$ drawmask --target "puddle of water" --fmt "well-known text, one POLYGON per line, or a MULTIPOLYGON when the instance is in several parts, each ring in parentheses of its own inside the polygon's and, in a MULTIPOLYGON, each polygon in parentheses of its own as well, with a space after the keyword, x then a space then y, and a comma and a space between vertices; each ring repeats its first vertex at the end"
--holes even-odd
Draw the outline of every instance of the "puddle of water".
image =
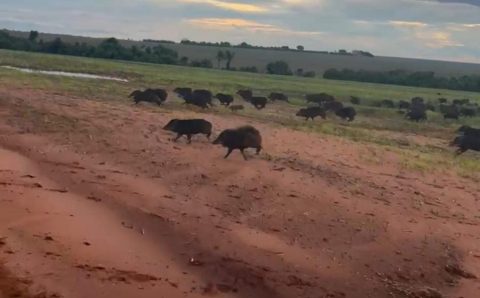
POLYGON ((34 73, 59 76, 72 77, 79 78, 96 79, 109 80, 123 82, 128 82, 128 80, 120 78, 108 76, 94 75, 93 74, 81 73, 68 72, 60 71, 53 71, 37 70, 26 68, 22 68, 10 66, 2 66, 0 67, 12 70, 15 70, 27 73, 34 73))

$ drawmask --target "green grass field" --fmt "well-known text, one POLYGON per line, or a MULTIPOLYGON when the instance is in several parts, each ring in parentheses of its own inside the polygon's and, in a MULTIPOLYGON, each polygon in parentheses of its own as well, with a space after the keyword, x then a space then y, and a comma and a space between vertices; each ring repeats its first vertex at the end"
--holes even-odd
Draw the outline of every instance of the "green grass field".
POLYGON ((288 93, 291 97, 302 99, 305 93, 326 92, 332 94, 344 101, 353 95, 360 97, 365 101, 387 99, 399 100, 403 99, 408 100, 415 96, 420 96, 428 100, 434 100, 441 96, 448 98, 469 98, 480 101, 480 93, 398 86, 351 82, 334 81, 328 80, 233 72, 217 70, 192 68, 188 67, 119 62, 107 60, 83 58, 0 50, 0 64, 46 70, 58 70, 117 76, 128 79, 130 83, 122 86, 126 87, 157 86, 167 86, 188 85, 194 87, 208 88, 214 91, 233 92, 240 88, 250 88, 264 94, 274 90, 288 93))
MULTIPOLYGON (((343 137, 359 142, 365 142, 380 145, 389 150, 400 150, 401 156, 405 157, 405 167, 424 170, 430 167, 458 167, 460 172, 471 173, 480 172, 480 164, 477 153, 470 153, 453 161, 453 150, 444 145, 454 136, 454 132, 460 125, 465 124, 480 126, 480 118, 463 118, 458 121, 445 121, 439 113, 429 112, 429 120, 424 123, 414 123, 407 120, 394 109, 388 109, 372 107, 372 102, 388 98, 397 101, 419 96, 433 102, 439 97, 453 98, 467 98, 480 103, 480 94, 467 92, 337 81, 233 72, 175 66, 142 64, 105 60, 19 52, 0 50, 0 65, 5 65, 38 69, 77 72, 115 76, 128 79, 128 83, 101 80, 85 79, 22 73, 18 71, 0 68, 0 84, 9 88, 26 88, 45 90, 78 97, 121 102, 129 102, 128 95, 134 89, 148 87, 165 87, 171 89, 180 86, 209 89, 213 92, 221 92, 233 94, 240 88, 252 88, 256 94, 265 95, 272 91, 284 92, 290 96, 292 104, 278 103, 260 112, 250 108, 239 114, 245 117, 290 127, 296 129, 343 137), (331 115, 327 121, 306 122, 295 117, 295 112, 307 103, 302 99, 305 93, 327 92, 333 95, 347 104, 351 95, 362 98, 362 105, 356 107, 359 117, 352 123, 346 123, 331 115), (423 136, 437 141, 424 144, 415 141, 411 136, 423 136)), ((164 108, 171 109, 184 108, 178 99, 173 99, 164 108)), ((205 113, 215 113, 226 114, 231 113, 222 107, 217 107, 205 113)))

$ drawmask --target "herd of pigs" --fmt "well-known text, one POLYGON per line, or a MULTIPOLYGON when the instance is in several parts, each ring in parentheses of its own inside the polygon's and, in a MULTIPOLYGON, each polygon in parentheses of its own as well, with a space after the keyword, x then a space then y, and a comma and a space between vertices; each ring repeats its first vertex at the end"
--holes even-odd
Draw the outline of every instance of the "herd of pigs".
MULTIPOLYGON (((346 107, 332 96, 325 93, 308 94, 304 97, 308 103, 315 103, 316 105, 300 109, 295 115, 313 120, 317 117, 326 118, 326 111, 332 111, 340 118, 349 121, 354 121, 357 111, 352 107, 346 107)), ((262 149, 262 138, 260 132, 252 126, 245 126, 234 129, 224 130, 213 143, 222 145, 228 149, 225 159, 236 149, 240 150, 244 158, 247 159, 244 150, 248 148, 255 148, 258 155, 262 149)), ((194 91, 190 88, 179 87, 173 90, 177 96, 185 101, 185 104, 190 104, 206 109, 213 106, 213 98, 219 99, 220 104, 234 111, 244 110, 244 105, 232 105, 234 97, 228 94, 219 93, 214 96, 209 90, 199 89, 194 91)), ((181 136, 186 136, 190 144, 192 135, 203 134, 210 138, 213 126, 210 122, 202 119, 172 119, 163 129, 177 133, 176 142, 181 136)), ((473 128, 468 126, 462 126, 457 131, 457 135, 450 145, 458 148, 457 155, 469 150, 480 151, 480 129, 473 128)), ((441 112, 445 119, 456 119, 460 116, 475 116, 478 106, 470 103, 466 100, 459 100, 448 105, 445 99, 439 99, 441 112)), ((427 110, 435 110, 434 105, 425 102, 421 97, 414 97, 410 102, 404 101, 399 102, 400 111, 405 110, 405 118, 415 121, 427 120, 427 110)), ((269 102, 281 101, 288 102, 288 96, 282 93, 271 92, 269 97, 254 96, 252 90, 240 90, 236 93, 247 103, 252 105, 259 110, 264 109, 269 102)), ((143 102, 148 102, 160 105, 167 100, 168 92, 164 89, 134 90, 130 95, 136 104, 143 102)), ((379 105, 388 108, 395 108, 395 103, 390 100, 383 100, 379 105)), ((360 99, 356 97, 351 97, 351 103, 355 105, 360 104, 360 99)))
MULTIPOLYGON (((353 121, 356 115, 356 110, 352 107, 344 107, 342 103, 338 101, 332 96, 324 93, 306 95, 307 102, 319 104, 317 106, 300 109, 296 115, 300 117, 305 117, 306 120, 318 117, 325 119, 327 111, 331 111, 344 120, 353 121)), ((234 98, 232 95, 219 93, 214 96, 209 90, 200 89, 196 90, 189 88, 183 88, 179 87, 174 90, 177 96, 184 100, 186 104, 194 105, 206 109, 212 106, 214 97, 219 100, 220 104, 230 108, 233 112, 245 109, 243 105, 232 105, 234 98)), ((255 96, 251 90, 240 90, 236 93, 247 103, 253 105, 256 109, 260 110, 264 109, 269 102, 281 101, 288 102, 288 96, 282 93, 271 92, 268 97, 255 96)), ((136 90, 129 96, 133 98, 135 103, 144 102, 156 103, 160 105, 167 100, 168 92, 163 89, 148 89, 144 90, 136 90)))

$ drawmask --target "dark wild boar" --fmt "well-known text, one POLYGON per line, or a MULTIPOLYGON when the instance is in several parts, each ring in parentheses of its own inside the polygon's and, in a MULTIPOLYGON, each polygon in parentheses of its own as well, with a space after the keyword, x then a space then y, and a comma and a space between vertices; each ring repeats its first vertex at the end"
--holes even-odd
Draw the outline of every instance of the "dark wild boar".
POLYGON ((449 119, 458 120, 460 115, 458 112, 459 111, 449 111, 444 113, 443 112, 443 116, 445 120, 449 119))
POLYGON ((453 119, 458 120, 460 116, 460 114, 459 110, 457 106, 452 104, 450 105, 441 104, 439 108, 441 113, 443 114, 444 119, 453 119))
POLYGON ((240 90, 236 92, 239 95, 246 101, 250 103, 256 108, 259 110, 263 109, 266 105, 268 101, 269 100, 265 97, 259 97, 253 96, 253 94, 251 90, 240 90))
POLYGON ((243 97, 241 98, 248 102, 253 96, 253 92, 250 90, 238 90, 237 93, 240 97, 243 97))
POLYGON ((466 134, 465 135, 461 135, 456 137, 451 143, 451 146, 454 146, 458 147, 456 154, 459 155, 469 150, 480 151, 480 136, 478 135, 466 134))
POLYGON ((306 101, 309 102, 320 104, 324 104, 323 103, 335 101, 335 98, 332 96, 328 94, 324 93, 320 93, 318 94, 307 94, 305 97, 306 101))
POLYGON ((356 110, 352 107, 346 107, 336 111, 335 114, 339 117, 344 120, 348 120, 350 122, 354 120, 356 116, 356 110))
POLYGON ((465 117, 475 117, 477 114, 477 109, 475 107, 471 106, 462 106, 460 109, 460 114, 465 117))
POLYGON ((192 93, 193 98, 195 98, 201 100, 202 102, 206 102, 209 106, 213 106, 213 105, 212 101, 213 97, 212 93, 208 90, 200 89, 196 90, 195 89, 192 93))
POLYGON ((259 131, 251 126, 245 126, 235 129, 228 129, 223 131, 213 143, 214 144, 220 144, 228 149, 228 151, 224 158, 228 158, 229 155, 236 149, 240 150, 245 160, 247 160, 244 150, 248 148, 255 148, 258 155, 262 149, 262 139, 259 131))
POLYGON ((135 104, 137 104, 141 102, 145 102, 154 103, 158 105, 159 105, 163 104, 161 103, 166 100, 166 95, 164 99, 160 98, 156 91, 155 91, 151 89, 146 89, 145 91, 137 90, 133 91, 129 96, 129 97, 133 97, 135 104))
POLYGON ((212 132, 212 124, 206 120, 200 119, 188 119, 184 120, 178 119, 172 119, 163 129, 177 133, 177 137, 173 141, 177 141, 181 136, 186 135, 189 143, 191 143, 191 136, 198 134, 202 134, 206 135, 209 140, 212 132))
POLYGON ((424 99, 420 97, 415 97, 411 99, 411 100, 412 105, 418 104, 422 103, 422 104, 424 103, 424 99))
POLYGON ((253 96, 255 97, 251 97, 249 101, 256 109, 260 110, 264 108, 265 108, 266 105, 268 101, 269 100, 265 97, 257 97, 253 96))
POLYGON ((476 136, 480 137, 480 129, 474 128, 467 125, 463 125, 456 131, 461 135, 469 135, 476 136))
POLYGON ((411 109, 406 115, 405 117, 410 120, 418 122, 427 120, 427 118, 426 109, 411 109))
POLYGON ((178 87, 174 89, 174 92, 180 97, 184 99, 188 96, 192 94, 192 89, 188 87, 178 87))
POLYGON ((234 101, 233 96, 227 94, 219 93, 214 97, 217 98, 219 100, 221 104, 226 106, 227 107, 234 101))
POLYGON ((296 116, 301 117, 305 117, 305 120, 312 119, 313 122, 314 118, 319 116, 323 119, 326 119, 326 113, 324 109, 320 107, 307 107, 309 108, 304 108, 299 110, 296 114, 296 116))
POLYGON ((203 98, 198 96, 190 95, 185 98, 185 103, 188 104, 194 105, 199 107, 205 109, 209 108, 209 103, 208 99, 203 98))
POLYGON ((423 110, 425 113, 427 110, 427 106, 424 102, 420 102, 416 101, 418 102, 412 102, 410 106, 410 110, 414 110, 421 111, 423 110))
POLYGON ((156 94, 162 101, 162 102, 166 101, 168 96, 168 92, 164 89, 156 88, 158 89, 148 89, 146 90, 150 90, 156 94))
POLYGON ((195 90, 189 94, 185 92, 183 99, 184 99, 186 104, 191 104, 200 107, 204 109, 208 108, 209 106, 213 106, 212 99, 212 95, 210 91, 206 90, 195 90))

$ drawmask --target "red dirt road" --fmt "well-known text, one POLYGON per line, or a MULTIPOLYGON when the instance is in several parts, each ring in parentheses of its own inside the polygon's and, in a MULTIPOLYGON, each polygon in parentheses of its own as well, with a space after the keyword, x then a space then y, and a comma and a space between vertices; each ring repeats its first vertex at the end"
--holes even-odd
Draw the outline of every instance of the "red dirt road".
POLYGON ((356 143, 339 138, 306 133, 235 117, 227 117, 95 101, 35 91, 0 89, 0 297, 286 297, 354 297, 457 297, 476 298, 480 290, 480 239, 480 184, 449 173, 420 174, 400 168, 398 156, 375 145, 356 143), (213 123, 217 134, 223 129, 249 123, 259 128, 263 135, 265 152, 245 162, 237 151, 224 161, 225 149, 211 145, 204 137, 196 136, 190 146, 183 140, 173 144, 171 134, 160 129, 169 119, 192 116, 204 118, 213 123), (381 162, 371 163, 364 158, 373 152, 381 162))

